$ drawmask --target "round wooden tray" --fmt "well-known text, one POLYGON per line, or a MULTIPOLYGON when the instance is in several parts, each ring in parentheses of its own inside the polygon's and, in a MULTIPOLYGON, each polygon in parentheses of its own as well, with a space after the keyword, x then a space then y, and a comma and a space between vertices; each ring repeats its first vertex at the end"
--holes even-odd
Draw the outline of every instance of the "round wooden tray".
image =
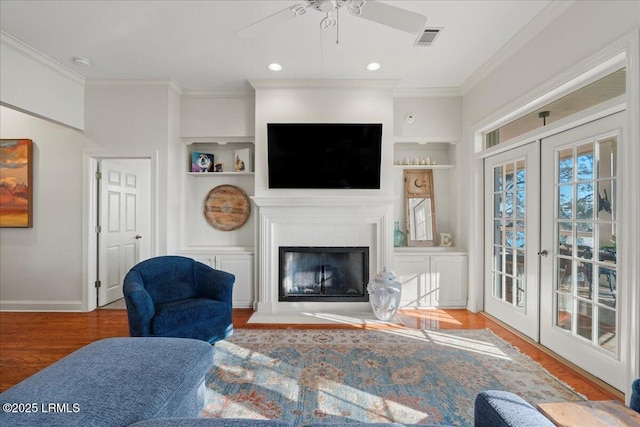
POLYGON ((242 189, 232 185, 221 185, 212 189, 208 194, 205 200, 204 215, 208 223, 213 227, 222 231, 231 231, 239 228, 246 223, 250 214, 250 202, 248 197, 242 189))

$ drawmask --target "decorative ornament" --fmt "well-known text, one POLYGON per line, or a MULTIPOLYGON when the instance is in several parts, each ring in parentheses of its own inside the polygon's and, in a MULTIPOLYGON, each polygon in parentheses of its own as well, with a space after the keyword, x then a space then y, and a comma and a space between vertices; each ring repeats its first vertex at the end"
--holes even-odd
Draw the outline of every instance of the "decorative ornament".
POLYGON ((367 287, 369 298, 374 314, 379 320, 388 321, 392 319, 396 314, 400 304, 401 298, 401 284, 396 280, 396 276, 391 272, 387 271, 385 266, 382 272, 378 273, 374 279, 370 281, 367 287))
POLYGON ((394 247, 401 247, 406 246, 407 241, 406 240, 406 235, 401 231, 400 230, 398 221, 395 222, 394 237, 394 247))
POLYGON ((207 221, 210 225, 218 230, 225 231, 231 231, 239 228, 246 223, 250 214, 250 200, 244 191, 238 187, 231 185, 221 185, 212 189, 208 194, 205 200, 204 215, 207 221))

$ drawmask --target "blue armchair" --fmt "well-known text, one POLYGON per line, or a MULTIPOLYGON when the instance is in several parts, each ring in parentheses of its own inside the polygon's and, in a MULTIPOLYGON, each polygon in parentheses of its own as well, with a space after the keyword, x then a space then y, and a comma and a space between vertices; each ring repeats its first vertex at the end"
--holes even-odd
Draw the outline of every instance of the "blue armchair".
POLYGON ((233 334, 232 313, 232 292, 235 276, 229 273, 217 270, 189 258, 177 256, 159 256, 142 262, 134 266, 125 277, 123 289, 127 310, 130 335, 140 337, 150 336, 192 338, 214 343, 233 334))
POLYGON ((638 412, 640 412, 640 378, 638 378, 632 382, 632 390, 630 400, 630 404, 629 404, 631 408, 638 412))

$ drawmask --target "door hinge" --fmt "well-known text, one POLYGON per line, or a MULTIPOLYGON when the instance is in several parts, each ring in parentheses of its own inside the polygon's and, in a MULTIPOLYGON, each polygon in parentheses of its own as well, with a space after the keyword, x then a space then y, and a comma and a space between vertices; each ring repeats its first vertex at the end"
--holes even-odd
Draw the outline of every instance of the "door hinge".
POLYGON ((100 288, 101 286, 101 282, 102 281, 98 280, 96 282, 95 280, 94 286, 95 284, 95 288, 100 288))
POLYGON ((96 234, 100 234, 101 232, 101 226, 96 226, 95 228, 95 232, 96 234))
POLYGON ((96 171, 98 172, 95 172, 95 178, 98 180, 102 179, 102 173, 100 171, 96 171))

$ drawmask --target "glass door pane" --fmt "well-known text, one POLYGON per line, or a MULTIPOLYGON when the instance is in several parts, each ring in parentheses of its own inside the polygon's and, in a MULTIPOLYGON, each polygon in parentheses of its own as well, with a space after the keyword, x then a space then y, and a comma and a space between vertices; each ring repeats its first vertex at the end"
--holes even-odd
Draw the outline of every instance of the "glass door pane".
POLYGON ((492 220, 494 225, 493 242, 493 256, 492 269, 493 297, 497 298, 518 308, 524 308, 526 301, 526 279, 524 274, 526 267, 525 245, 526 237, 526 171, 524 159, 517 159, 493 166, 493 207, 492 220))
POLYGON ((607 352, 616 353, 617 332, 616 267, 617 260, 616 239, 615 187, 617 182, 616 170, 617 136, 610 136, 600 139, 596 138, 567 147, 555 149, 555 195, 557 216, 554 221, 555 237, 555 281, 555 326, 607 352))

